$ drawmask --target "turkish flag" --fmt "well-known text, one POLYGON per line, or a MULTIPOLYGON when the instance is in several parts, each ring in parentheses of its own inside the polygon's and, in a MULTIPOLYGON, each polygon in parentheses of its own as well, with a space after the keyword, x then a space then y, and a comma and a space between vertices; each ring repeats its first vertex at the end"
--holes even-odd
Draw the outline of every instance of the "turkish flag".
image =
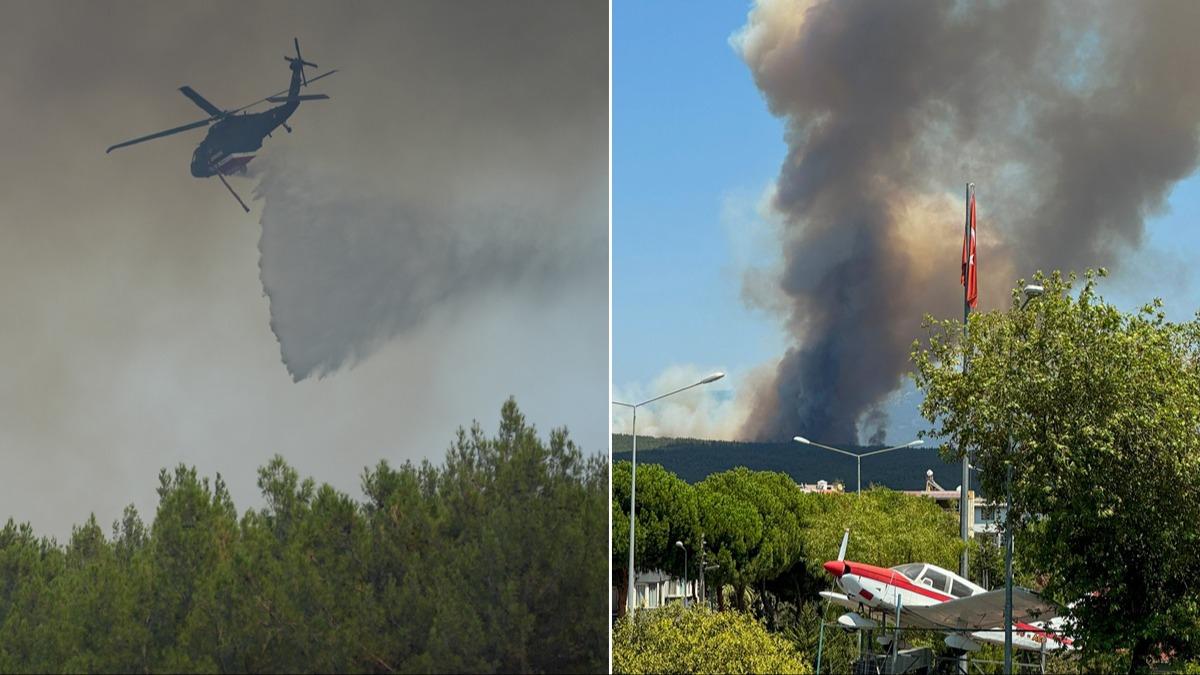
POLYGON ((960 282, 965 288, 965 301, 973 310, 977 305, 978 290, 977 284, 976 241, 976 206, 974 189, 972 186, 969 197, 967 212, 967 226, 963 244, 960 282))

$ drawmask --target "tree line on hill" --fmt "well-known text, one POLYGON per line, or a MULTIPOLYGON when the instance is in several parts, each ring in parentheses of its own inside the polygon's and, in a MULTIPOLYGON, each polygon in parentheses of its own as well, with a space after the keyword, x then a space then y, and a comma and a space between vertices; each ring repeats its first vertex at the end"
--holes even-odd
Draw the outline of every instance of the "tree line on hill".
POLYGON ((542 441, 511 399, 502 408, 498 435, 489 439, 478 424, 458 432, 441 466, 381 463, 362 472, 363 502, 301 476, 278 455, 257 472, 265 507, 239 514, 220 475, 210 482, 185 465, 160 474, 157 512, 149 524, 130 506, 108 537, 93 517, 75 529, 65 545, 36 535, 30 526, 9 521, 0 531, 0 672, 597 672, 607 666, 605 493, 609 463, 601 456, 584 456, 561 428, 542 441))
MULTIPOLYGON (((785 472, 798 482, 813 483, 823 480, 831 483, 840 482, 852 491, 856 487, 857 473, 854 459, 825 450, 792 442, 722 441, 638 436, 638 464, 658 464, 690 483, 698 483, 709 475, 741 466, 754 470, 785 472)), ((862 462, 862 486, 880 485, 896 490, 919 490, 924 488, 927 470, 933 470, 935 478, 949 489, 954 489, 960 483, 961 465, 942 458, 935 447, 907 448, 873 456, 862 462)), ((631 437, 626 434, 612 434, 613 462, 631 459, 631 437)), ((846 445, 843 450, 858 454, 886 447, 846 445)), ((970 488, 979 494, 979 485, 973 478, 970 488)))

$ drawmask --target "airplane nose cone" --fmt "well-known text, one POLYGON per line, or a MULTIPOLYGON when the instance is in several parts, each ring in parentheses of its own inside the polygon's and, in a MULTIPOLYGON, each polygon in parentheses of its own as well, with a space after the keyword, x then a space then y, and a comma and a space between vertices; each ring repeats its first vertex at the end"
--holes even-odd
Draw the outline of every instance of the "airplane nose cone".
POLYGON ((823 566, 830 574, 836 578, 840 578, 845 572, 845 564, 841 561, 827 561, 823 566))

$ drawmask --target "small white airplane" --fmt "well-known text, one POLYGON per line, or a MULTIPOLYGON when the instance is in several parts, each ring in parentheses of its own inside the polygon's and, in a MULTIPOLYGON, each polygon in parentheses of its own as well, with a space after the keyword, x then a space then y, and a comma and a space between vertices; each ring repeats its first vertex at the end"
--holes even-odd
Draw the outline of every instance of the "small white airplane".
MULTIPOLYGON (((880 627, 880 622, 869 618, 871 611, 879 611, 885 620, 898 617, 902 626, 951 630, 944 642, 953 649, 973 652, 981 648, 979 643, 1004 644, 1004 588, 988 591, 956 574, 932 564, 913 563, 887 568, 845 560, 849 537, 848 528, 843 537, 837 560, 826 562, 823 567, 832 575, 843 592, 822 591, 821 596, 853 611, 838 618, 839 625, 848 630, 873 630, 880 627)), ((1065 619, 1059 616, 1058 606, 1026 588, 1013 587, 1013 648, 1041 652, 1073 648, 1071 639, 1062 635, 1065 619)))

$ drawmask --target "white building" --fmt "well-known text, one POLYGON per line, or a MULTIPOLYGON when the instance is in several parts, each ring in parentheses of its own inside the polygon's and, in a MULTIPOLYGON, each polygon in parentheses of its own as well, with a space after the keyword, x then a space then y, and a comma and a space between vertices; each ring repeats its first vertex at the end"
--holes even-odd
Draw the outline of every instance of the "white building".
POLYGON ((635 578, 635 597, 636 607, 640 609, 651 609, 664 606, 673 602, 683 602, 685 595, 690 598, 689 605, 696 597, 696 581, 691 579, 687 581, 686 587, 681 579, 674 578, 661 571, 639 573, 635 578))
MULTIPOLYGON (((968 531, 970 537, 983 536, 991 537, 998 546, 1002 544, 1003 523, 1006 510, 1005 503, 993 503, 989 500, 975 495, 974 491, 968 490, 968 499, 972 506, 968 514, 968 531)), ((940 505, 949 510, 958 512, 960 492, 958 488, 946 490, 935 481, 932 469, 926 471, 926 482, 925 489, 921 491, 905 491, 905 493, 934 499, 940 505)))
POLYGON ((797 485, 802 492, 813 493, 839 493, 843 492, 843 486, 840 482, 832 483, 824 480, 820 480, 814 484, 801 483, 797 485))

